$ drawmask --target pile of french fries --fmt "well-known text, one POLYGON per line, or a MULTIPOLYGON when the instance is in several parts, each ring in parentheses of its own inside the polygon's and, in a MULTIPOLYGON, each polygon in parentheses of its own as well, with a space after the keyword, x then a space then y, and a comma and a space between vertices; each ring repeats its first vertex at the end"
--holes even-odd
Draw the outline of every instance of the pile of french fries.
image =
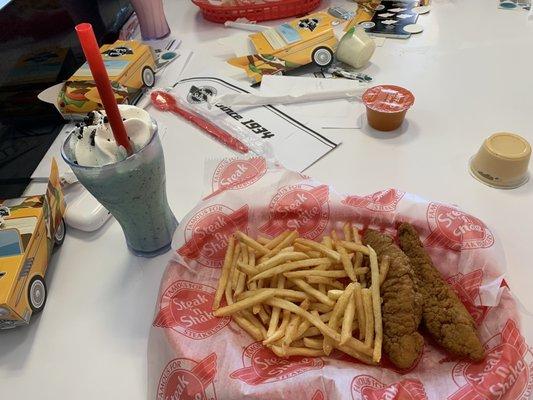
POLYGON ((213 304, 213 315, 218 317, 232 316, 235 322, 256 340, 261 341, 280 357, 301 356, 313 357, 329 355, 333 349, 337 349, 368 364, 376 364, 381 360, 383 334, 382 325, 380 287, 386 277, 390 260, 384 256, 379 266, 376 253, 371 247, 363 245, 357 228, 347 223, 343 227, 343 239, 333 230, 330 236, 325 236, 321 243, 299 237, 298 231, 287 231, 272 239, 259 237, 255 240, 242 232, 237 232, 230 237, 220 278, 213 304), (220 307, 223 297, 228 305, 220 307))

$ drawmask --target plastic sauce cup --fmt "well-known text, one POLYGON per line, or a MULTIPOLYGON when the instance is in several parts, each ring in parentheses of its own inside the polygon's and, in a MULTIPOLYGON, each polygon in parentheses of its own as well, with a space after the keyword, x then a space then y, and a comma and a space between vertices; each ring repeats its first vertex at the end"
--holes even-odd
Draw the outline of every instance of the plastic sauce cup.
POLYGON ((400 127, 404 121, 407 111, 414 103, 414 95, 408 90, 399 86, 389 85, 379 85, 369 89, 364 93, 362 98, 367 110, 367 119, 370 126, 375 129, 381 131, 391 131, 400 127))

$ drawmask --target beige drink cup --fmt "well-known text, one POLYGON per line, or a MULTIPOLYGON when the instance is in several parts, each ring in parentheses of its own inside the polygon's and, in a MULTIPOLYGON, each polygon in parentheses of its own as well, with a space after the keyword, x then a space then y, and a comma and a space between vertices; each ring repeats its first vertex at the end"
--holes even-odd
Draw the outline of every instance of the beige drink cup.
POLYGON ((531 147, 527 140, 520 136, 515 134, 504 132, 500 132, 492 135, 484 141, 477 154, 471 159, 470 166, 470 171, 475 178, 492 187, 510 189, 518 187, 526 183, 529 177, 528 172, 528 167, 531 154, 531 147))

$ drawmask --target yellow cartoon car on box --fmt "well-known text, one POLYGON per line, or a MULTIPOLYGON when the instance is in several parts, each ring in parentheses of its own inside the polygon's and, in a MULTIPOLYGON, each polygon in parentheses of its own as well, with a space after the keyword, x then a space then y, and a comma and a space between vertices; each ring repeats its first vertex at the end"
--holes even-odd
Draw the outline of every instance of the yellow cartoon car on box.
POLYGON ((276 74, 311 63, 323 68, 328 66, 334 61, 334 54, 338 44, 333 28, 344 21, 325 12, 317 12, 281 25, 253 34, 249 36, 257 54, 229 59, 227 63, 245 70, 248 76, 256 82, 260 82, 263 75, 276 74))
MULTIPOLYGON (((136 41, 117 41, 111 45, 104 45, 100 49, 104 63, 106 67, 117 102, 122 103, 133 103, 140 94, 143 87, 152 87, 155 82, 156 58, 153 49, 149 46, 136 41)), ((69 114, 83 114, 101 108, 101 101, 89 68, 88 64, 84 63, 67 81, 58 96, 58 104, 62 113, 69 114)))
POLYGON ((54 159, 46 194, 42 195, 8 200, 0 200, 0 329, 6 329, 21 325, 28 324, 31 316, 43 310, 46 300, 47 292, 44 278, 54 247, 61 244, 65 236, 65 225, 62 217, 65 209, 65 205, 59 179, 57 164, 54 159))

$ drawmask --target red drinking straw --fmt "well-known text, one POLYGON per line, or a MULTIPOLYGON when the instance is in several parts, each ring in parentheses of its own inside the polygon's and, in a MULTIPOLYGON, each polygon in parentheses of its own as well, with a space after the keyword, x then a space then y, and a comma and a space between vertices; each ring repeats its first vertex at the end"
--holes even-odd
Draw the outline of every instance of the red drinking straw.
POLYGON ((117 104, 100 52, 91 24, 87 23, 80 23, 75 28, 90 69, 109 121, 113 134, 118 145, 123 146, 126 150, 128 155, 132 155, 133 151, 126 132, 117 104))

